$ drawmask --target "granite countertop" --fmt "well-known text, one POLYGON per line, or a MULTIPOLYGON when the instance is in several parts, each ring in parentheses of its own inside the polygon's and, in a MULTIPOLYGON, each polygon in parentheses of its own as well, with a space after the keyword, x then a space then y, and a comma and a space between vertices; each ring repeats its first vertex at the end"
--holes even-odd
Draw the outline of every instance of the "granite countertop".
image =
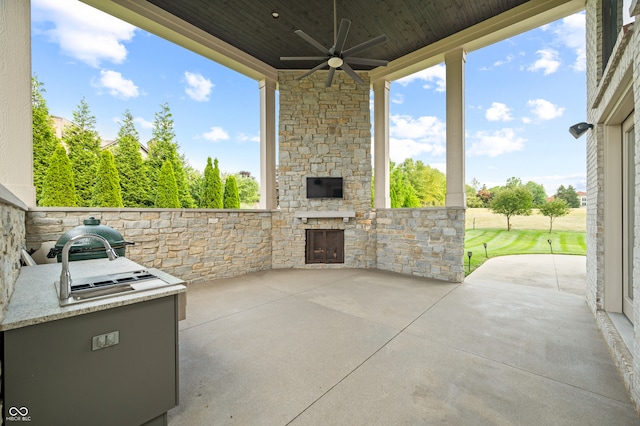
POLYGON ((106 298, 85 301, 76 304, 60 307, 59 302, 57 288, 53 283, 59 279, 62 266, 58 263, 22 267, 12 296, 7 306, 4 318, 0 324, 0 332, 32 325, 136 303, 186 292, 184 281, 156 269, 144 267, 124 257, 121 257, 112 262, 105 258, 70 262, 70 270, 72 279, 101 275, 134 271, 142 269, 146 269, 166 281, 169 285, 133 293, 127 293, 115 294, 106 298))

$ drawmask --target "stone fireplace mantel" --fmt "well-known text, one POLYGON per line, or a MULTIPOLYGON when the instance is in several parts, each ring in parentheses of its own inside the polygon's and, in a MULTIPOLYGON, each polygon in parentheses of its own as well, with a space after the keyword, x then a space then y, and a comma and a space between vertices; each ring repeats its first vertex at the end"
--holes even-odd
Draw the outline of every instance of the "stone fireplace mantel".
POLYGON ((293 217, 301 219, 303 223, 307 223, 307 220, 310 218, 329 219, 334 218, 341 218, 345 223, 350 221, 348 220, 355 217, 355 211, 297 211, 293 213, 293 217))

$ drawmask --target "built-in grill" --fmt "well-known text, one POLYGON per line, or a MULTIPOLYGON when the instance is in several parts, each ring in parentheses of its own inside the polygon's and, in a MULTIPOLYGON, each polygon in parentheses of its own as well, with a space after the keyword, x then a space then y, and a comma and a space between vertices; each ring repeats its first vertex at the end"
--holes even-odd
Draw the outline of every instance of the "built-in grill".
MULTIPOLYGON (((135 244, 134 243, 125 241, 123 237, 118 231, 111 227, 100 224, 100 220, 92 217, 83 220, 83 225, 75 227, 64 234, 57 240, 56 244, 49 252, 47 256, 49 258, 57 257, 58 262, 62 262, 62 249, 67 242, 74 237, 83 234, 92 234, 102 236, 107 240, 118 255, 124 257, 126 252, 126 246, 135 244)), ((69 261, 87 260, 107 257, 103 244, 97 240, 88 238, 79 240, 69 249, 69 261)))

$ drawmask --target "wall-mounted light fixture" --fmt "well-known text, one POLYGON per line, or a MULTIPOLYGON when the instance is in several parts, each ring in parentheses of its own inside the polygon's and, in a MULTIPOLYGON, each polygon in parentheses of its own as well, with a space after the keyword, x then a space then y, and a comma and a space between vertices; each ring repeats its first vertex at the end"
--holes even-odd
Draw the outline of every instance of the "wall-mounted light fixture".
POLYGON ((569 131, 574 138, 578 138, 584 134, 587 130, 591 129, 595 126, 594 125, 589 123, 583 122, 574 125, 569 128, 569 131))

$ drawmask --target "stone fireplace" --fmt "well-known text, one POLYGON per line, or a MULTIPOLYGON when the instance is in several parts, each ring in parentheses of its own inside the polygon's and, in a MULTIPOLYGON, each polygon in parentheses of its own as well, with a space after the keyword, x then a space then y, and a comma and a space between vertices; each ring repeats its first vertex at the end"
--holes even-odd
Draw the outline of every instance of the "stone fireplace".
POLYGON ((278 164, 279 211, 273 215, 273 242, 272 263, 274 268, 335 267, 366 268, 375 267, 375 235, 371 234, 374 215, 371 205, 371 145, 370 96, 368 76, 362 72, 363 84, 357 84, 342 72, 336 72, 332 87, 325 88, 327 72, 317 72, 301 80, 294 80, 301 72, 279 72, 279 159, 278 164), (306 243, 308 232, 313 230, 340 231, 344 239, 343 263, 308 263, 306 243), (342 197, 330 198, 309 198, 307 190, 308 178, 326 178, 342 178, 342 197))

